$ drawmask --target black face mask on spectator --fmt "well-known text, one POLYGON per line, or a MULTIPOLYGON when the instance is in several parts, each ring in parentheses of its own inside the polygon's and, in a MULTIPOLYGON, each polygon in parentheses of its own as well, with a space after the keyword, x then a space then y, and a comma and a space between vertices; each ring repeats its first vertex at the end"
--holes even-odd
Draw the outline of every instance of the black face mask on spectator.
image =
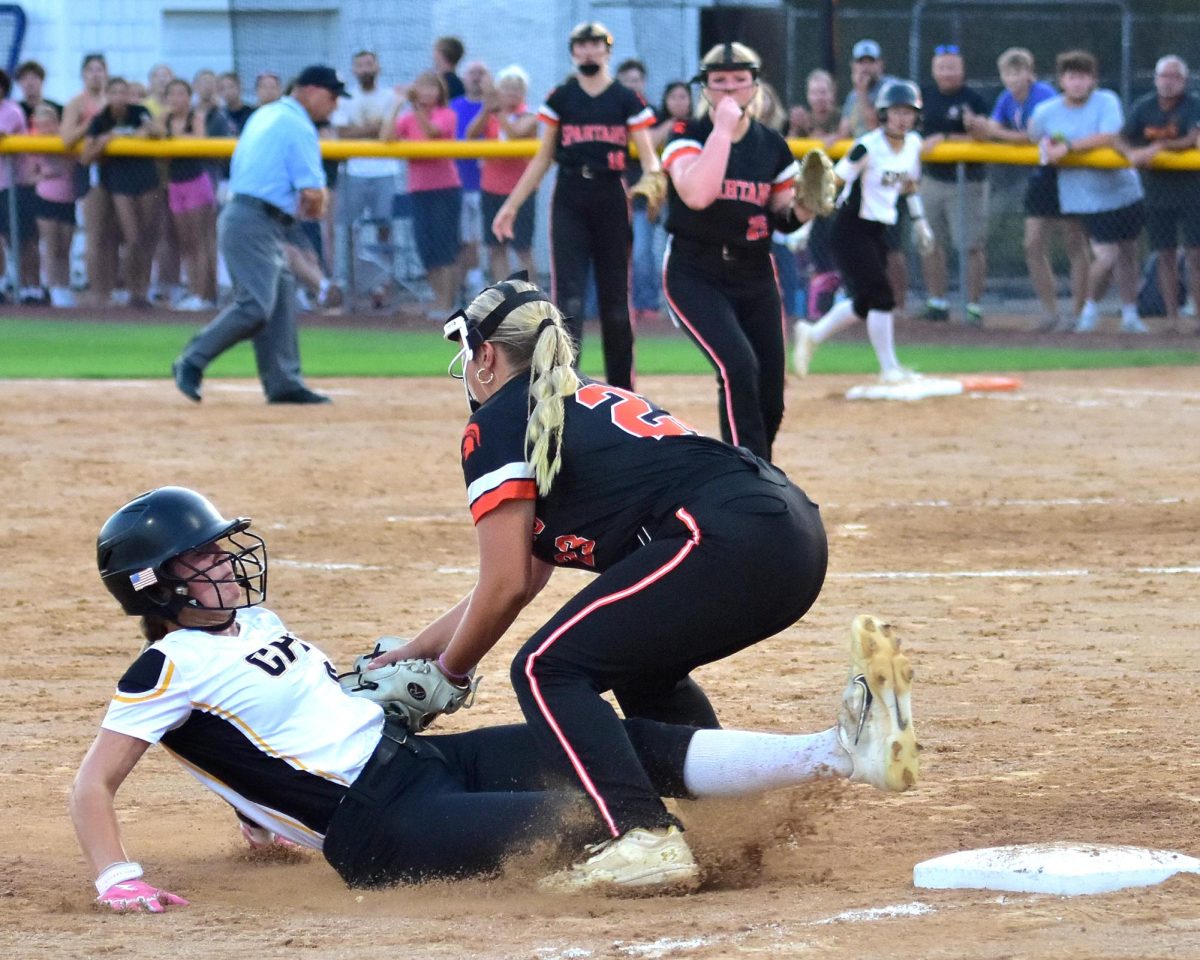
POLYGON ((601 65, 593 62, 588 62, 579 65, 577 69, 584 77, 591 77, 597 75, 601 69, 601 65))

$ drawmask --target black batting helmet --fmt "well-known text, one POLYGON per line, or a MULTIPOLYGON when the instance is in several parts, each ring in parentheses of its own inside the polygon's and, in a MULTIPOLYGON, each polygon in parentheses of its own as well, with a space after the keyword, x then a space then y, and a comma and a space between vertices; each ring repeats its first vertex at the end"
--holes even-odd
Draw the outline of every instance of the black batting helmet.
POLYGON ((103 583, 128 615, 154 615, 178 622, 180 613, 186 609, 232 611, 262 602, 266 596, 266 549, 261 537, 246 532, 252 521, 248 518, 225 519, 209 500, 193 490, 168 485, 142 494, 120 508, 104 523, 97 540, 97 563, 103 583), (240 589, 241 602, 205 607, 189 595, 188 584, 195 582, 215 585, 224 582, 210 577, 208 570, 227 559, 232 567, 232 580, 240 589), (170 561, 189 551, 220 541, 221 547, 210 566, 201 567, 188 563, 185 576, 170 561))
POLYGON ((756 81, 761 67, 761 63, 756 53, 748 47, 738 42, 727 41, 712 48, 703 58, 697 75, 692 79, 692 83, 706 84, 709 72, 749 71, 756 81))
POLYGON ((610 49, 614 44, 613 38, 608 28, 598 21, 590 21, 578 24, 571 32, 569 38, 569 48, 572 49, 578 43, 591 40, 602 40, 610 49))
POLYGON ((875 106, 880 122, 886 122, 888 108, 896 106, 907 106, 913 108, 919 114, 923 107, 922 97, 919 87, 913 82, 906 80, 893 80, 882 86, 876 97, 875 106))

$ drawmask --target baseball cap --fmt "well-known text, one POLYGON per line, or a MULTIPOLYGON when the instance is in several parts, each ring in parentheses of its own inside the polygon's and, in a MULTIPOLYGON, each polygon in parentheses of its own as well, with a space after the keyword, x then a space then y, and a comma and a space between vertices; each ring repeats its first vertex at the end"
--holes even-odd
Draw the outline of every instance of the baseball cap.
POLYGON ((310 65, 302 70, 295 80, 295 86, 318 86, 326 89, 340 97, 349 97, 345 86, 334 68, 324 65, 310 65))
POLYGON ((872 39, 862 39, 854 44, 852 51, 852 60, 857 60, 869 58, 878 60, 881 59, 882 53, 881 48, 878 42, 872 39))

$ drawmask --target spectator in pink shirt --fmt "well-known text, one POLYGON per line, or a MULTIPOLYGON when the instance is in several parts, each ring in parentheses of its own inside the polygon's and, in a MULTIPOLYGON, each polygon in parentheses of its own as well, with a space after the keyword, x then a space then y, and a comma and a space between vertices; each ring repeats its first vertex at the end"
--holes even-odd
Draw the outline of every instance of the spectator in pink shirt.
MULTIPOLYGON (((4 241, 0 249, 0 277, 4 274, 6 267, 5 254, 12 255, 14 241, 10 234, 10 205, 15 203, 18 223, 20 291, 14 298, 22 303, 35 304, 43 302, 39 281, 38 242, 34 206, 35 201, 31 166, 26 157, 18 157, 12 165, 0 163, 0 240, 4 241), (10 181, 10 168, 15 173, 16 185, 10 181)), ((12 83, 8 73, 0 69, 0 138, 12 134, 24 134, 28 132, 25 115, 19 104, 9 99, 12 83)))
MULTIPOLYGON (((45 270, 50 288, 50 304, 57 308, 70 308, 76 305, 70 286, 70 249, 76 227, 75 190, 75 171, 77 166, 72 155, 46 155, 32 156, 36 195, 35 206, 38 231, 46 255, 45 270)), ((33 133, 57 137, 60 133, 59 111, 50 103, 43 102, 35 107, 31 116, 33 133)))
MULTIPOLYGON (((514 65, 501 71, 494 86, 486 89, 483 108, 466 129, 468 139, 514 140, 531 138, 536 135, 537 115, 528 110, 525 100, 529 79, 523 69, 514 65)), ((514 235, 511 241, 500 241, 490 229, 484 230, 492 284, 501 281, 512 273, 507 250, 512 250, 530 276, 537 276, 532 251, 536 194, 531 194, 518 210, 514 224, 514 235)), ((524 158, 488 158, 481 162, 482 221, 489 226, 528 166, 529 160, 524 158)))
MULTIPOLYGON (((442 321, 454 310, 458 292, 458 273, 456 265, 460 247, 459 226, 461 217, 462 189, 457 166, 451 158, 408 160, 408 186, 412 211, 414 237, 429 280, 436 297, 430 316, 442 321)), ((407 89, 410 110, 398 118, 399 102, 381 126, 381 140, 455 140, 457 116, 449 107, 445 81, 436 73, 428 71, 419 75, 407 89)))

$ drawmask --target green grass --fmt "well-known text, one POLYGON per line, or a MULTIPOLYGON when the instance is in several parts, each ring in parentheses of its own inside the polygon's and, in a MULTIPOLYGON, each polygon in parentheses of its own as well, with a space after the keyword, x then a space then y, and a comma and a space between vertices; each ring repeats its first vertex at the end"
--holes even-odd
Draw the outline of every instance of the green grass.
MULTIPOLYGON (((151 378, 168 376, 170 363, 196 328, 172 324, 117 324, 19 319, 0 319, 0 378, 151 378)), ((323 328, 302 330, 301 347, 305 372, 311 376, 434 376, 444 374, 453 350, 437 333, 323 328)), ((1107 350, 979 347, 925 344, 899 347, 903 361, 926 373, 1012 373, 1040 370, 1200 364, 1200 350, 1149 349, 1107 350)), ((638 370, 646 374, 696 374, 710 372, 710 367, 695 347, 681 335, 640 336, 637 346, 638 370)), ((871 348, 864 340, 828 343, 815 358, 813 373, 874 373, 876 366, 871 348)), ((254 355, 248 342, 224 354, 208 371, 208 376, 255 377, 254 355)), ((585 349, 583 369, 591 375, 602 371, 597 338, 592 338, 585 349)))

